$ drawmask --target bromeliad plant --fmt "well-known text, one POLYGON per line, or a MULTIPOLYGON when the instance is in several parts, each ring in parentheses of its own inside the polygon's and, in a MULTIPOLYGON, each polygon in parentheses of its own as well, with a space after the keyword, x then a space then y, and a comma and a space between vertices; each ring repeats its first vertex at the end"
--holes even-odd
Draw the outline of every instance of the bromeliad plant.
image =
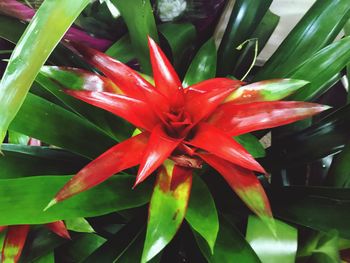
POLYGON ((317 114, 330 108, 326 91, 339 80, 342 70, 350 61, 349 36, 332 43, 350 16, 349 0, 319 0, 310 10, 263 67, 251 65, 278 23, 278 17, 268 10, 272 1, 237 0, 231 12, 230 20, 217 51, 212 36, 220 14, 226 1, 178 1, 181 8, 165 14, 164 6, 172 7, 167 1, 111 0, 90 2, 86 0, 72 1, 45 0, 38 11, 27 1, 4 0, 0 2, 1 12, 8 16, 0 16, 0 37, 6 41, 0 43, 1 55, 9 61, 0 84, 0 137, 5 138, 0 159, 0 192, 7 195, 0 198, 0 225, 9 227, 0 233, 0 243, 4 241, 2 262, 18 262, 30 226, 58 222, 68 237, 63 219, 70 230, 89 233, 69 233, 72 239, 67 241, 31 231, 25 244, 21 261, 78 262, 214 262, 322 262, 322 256, 339 263, 339 251, 349 247, 350 232, 347 223, 350 194, 348 190, 329 187, 346 185, 348 146, 334 162, 326 179, 315 182, 314 161, 340 151, 349 140, 348 105, 322 119, 317 114), (272 146, 265 152, 258 138, 272 133, 272 146), (39 139, 45 145, 35 147, 26 145, 29 137, 39 139), (12 44, 17 44, 11 58, 6 57, 12 44), (32 21, 21 38, 25 26, 22 21, 32 21), (91 228, 83 218, 87 218, 97 232, 91 233, 91 228), (80 222, 69 226, 69 221, 80 222))
MULTIPOLYGON (((160 167, 153 195, 150 203, 149 220, 142 262, 149 261, 162 250, 172 238, 184 219, 191 189, 193 169, 202 167, 202 163, 206 162, 220 173, 230 186, 243 201, 274 230, 270 206, 264 191, 254 172, 266 173, 263 167, 238 143, 231 137, 258 130, 276 127, 309 117, 329 108, 318 104, 303 102, 271 102, 289 96, 299 85, 293 85, 291 89, 280 90, 278 85, 271 87, 271 83, 284 81, 269 81, 243 86, 243 82, 226 78, 214 78, 183 88, 179 78, 171 64, 157 44, 149 37, 150 56, 153 72, 154 86, 129 67, 106 55, 90 48, 75 44, 74 46, 86 60, 102 72, 109 80, 103 81, 118 86, 114 89, 107 84, 103 87, 89 85, 91 90, 79 91, 66 89, 67 94, 108 111, 123 118, 137 127, 141 133, 114 146, 86 166, 63 187, 45 209, 55 204, 101 183, 113 175, 131 167, 139 165, 134 187, 141 183, 160 167), (172 228, 165 237, 161 227, 157 230, 157 225, 172 228)), ((86 72, 66 69, 67 73, 83 75, 87 82, 101 76, 86 72)), ((47 75, 58 73, 56 70, 47 70, 47 75)))

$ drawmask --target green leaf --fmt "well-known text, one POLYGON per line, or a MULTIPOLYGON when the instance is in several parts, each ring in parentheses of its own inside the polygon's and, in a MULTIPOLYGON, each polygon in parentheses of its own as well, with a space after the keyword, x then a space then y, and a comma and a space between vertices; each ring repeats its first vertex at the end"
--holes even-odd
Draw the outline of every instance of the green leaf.
POLYGON ((0 191, 6 194, 6 198, 0 199, 0 225, 29 224, 40 224, 79 217, 90 217, 102 215, 113 212, 143 205, 149 201, 150 188, 147 184, 143 184, 135 190, 131 190, 135 179, 134 176, 123 174, 118 174, 100 185, 92 189, 60 203, 44 212, 43 209, 52 197, 53 193, 57 192, 72 176, 41 176, 13 179, 6 179, 0 180, 0 191))
POLYGON ((23 134, 13 131, 9 131, 8 134, 8 142, 12 144, 28 145, 28 143, 30 139, 31 138, 23 134))
MULTIPOLYGON (((278 24, 280 19, 280 17, 268 10, 260 23, 252 34, 249 38, 253 40, 254 39, 258 41, 258 54, 262 50, 271 36, 278 24)), ((242 51, 240 56, 236 63, 233 73, 235 76, 242 77, 248 70, 254 59, 254 55, 255 51, 254 49, 255 45, 255 41, 249 41, 243 51, 242 51)))
POLYGON ((322 263, 330 263, 341 262, 339 254, 339 236, 337 231, 332 230, 326 233, 322 232, 318 232, 314 233, 306 240, 298 253, 298 258, 302 259, 310 256, 309 262, 322 263))
POLYGON ((202 81, 215 77, 216 73, 217 54, 214 40, 211 37, 199 50, 194 58, 191 63, 187 71, 183 81, 183 87, 187 87, 202 81))
POLYGON ((254 216, 250 216, 248 220, 246 238, 249 243, 253 249, 260 259, 262 263, 277 263, 281 262, 288 263, 294 263, 298 246, 297 229, 279 220, 275 220, 276 226, 276 236, 272 234, 270 230, 264 226, 264 224, 261 220, 254 216))
POLYGON ((122 37, 110 47, 109 48, 105 53, 110 56, 124 63, 126 63, 137 57, 136 56, 135 53, 131 44, 131 42, 129 34, 126 34, 122 37))
POLYGON ((95 126, 89 122, 70 112, 33 94, 28 94, 28 95, 21 109, 14 120, 11 124, 10 129, 40 140, 46 143, 60 147, 61 147, 89 158, 94 158, 116 143, 113 139, 109 137, 95 126))
POLYGON ((51 252, 47 254, 31 262, 36 263, 55 263, 54 252, 51 252))
POLYGON ((348 19, 350 15, 350 6, 348 0, 325 0, 323 1, 316 1, 315 3, 282 43, 277 50, 258 73, 255 77, 256 80, 269 79, 269 78, 284 77, 289 74, 311 56, 332 42, 341 30, 348 19))
POLYGON ((66 31, 71 25, 82 10, 89 2, 89 0, 80 0, 76 1, 64 0, 59 1, 51 0, 45 0, 30 23, 25 32, 22 36, 13 53, 0 83, 0 112, 2 112, 0 120, 0 143, 2 143, 5 137, 7 129, 19 110, 24 101, 27 94, 38 72, 66 31))
POLYGON ((63 150, 46 147, 34 147, 19 145, 3 144, 2 150, 4 155, 0 159, 0 164, 1 170, 0 177, 1 179, 14 178, 27 176, 67 174, 68 175, 77 173, 85 164, 86 166, 88 160, 86 159, 63 150))
POLYGON ((161 24, 158 28, 161 34, 165 37, 169 44, 172 52, 173 64, 175 68, 179 71, 184 61, 194 42, 196 37, 196 30, 193 24, 187 23, 181 23, 183 24, 177 23, 178 24, 172 23, 164 23, 166 24, 161 24))
POLYGON ((339 187, 350 188, 350 164, 349 160, 350 156, 350 144, 348 143, 347 143, 343 150, 337 155, 335 156, 334 157, 329 171, 327 180, 329 185, 336 187, 339 187))
POLYGON ((70 230, 77 232, 88 233, 94 233, 95 231, 86 219, 82 217, 78 217, 78 218, 67 219, 65 220, 65 224, 67 229, 70 230))
POLYGON ((232 11, 230 18, 218 51, 218 59, 217 72, 219 76, 225 76, 232 73, 240 53, 237 49, 238 46, 248 39, 262 20, 273 0, 259 1, 261 0, 237 0, 232 11))
POLYGON ((269 149, 267 154, 268 158, 268 165, 272 167, 284 167, 294 165, 298 163, 305 163, 313 161, 337 152, 343 148, 345 144, 349 141, 350 137, 348 126, 350 115, 349 113, 350 109, 350 104, 330 114, 325 118, 306 129, 294 134, 278 138, 274 141, 274 145, 269 149))
POLYGON ((67 243, 56 250, 60 255, 62 262, 82 262, 92 254, 96 250, 103 245, 106 241, 106 239, 98 235, 94 234, 80 234, 75 236, 71 242, 67 243))
MULTIPOLYGON (((139 236, 140 236, 144 229, 143 224, 144 218, 141 216, 130 221, 120 230, 115 234, 109 238, 107 242, 106 242, 101 246, 97 249, 83 261, 84 263, 105 262, 116 262, 118 259, 139 236)), ((138 259, 134 262, 139 262, 141 257, 142 242, 139 248, 138 259)))
POLYGON ((301 225, 320 231, 327 232, 335 228, 339 233, 341 237, 349 239, 350 237, 350 231, 348 225, 350 218, 350 189, 318 187, 284 187, 282 188, 274 189, 270 196, 274 213, 276 217, 283 219, 285 221, 301 225))
POLYGON ((347 65, 350 60, 350 52, 349 48, 350 42, 350 37, 346 37, 322 49, 307 60, 293 73, 289 75, 291 78, 298 79, 303 79, 309 81, 310 83, 291 96, 289 100, 310 101, 316 99, 329 88, 328 81, 338 74, 347 65))
POLYGON ((173 161, 167 160, 164 164, 158 175, 157 180, 150 203, 149 212, 149 216, 146 235, 146 239, 144 245, 141 262, 143 263, 149 261, 154 257, 173 239, 185 216, 187 206, 190 194, 192 181, 192 174, 183 175, 184 171, 180 170, 181 168, 175 165, 173 161), (182 175, 185 178, 177 178, 182 175))
POLYGON ((203 238, 201 238, 195 231, 194 233, 197 243, 201 251, 209 263, 215 263, 232 262, 233 258, 237 262, 257 263, 261 262, 257 256, 241 234, 233 224, 225 218, 221 217, 220 220, 220 228, 218 236, 214 250, 214 254, 211 254, 210 250, 207 244, 203 238))
POLYGON ((18 20, 17 19, 2 15, 0 15, 0 37, 7 40, 12 43, 17 43, 21 36, 24 31, 25 31, 26 25, 18 20))
POLYGON ((137 57, 141 64, 143 72, 147 74, 151 74, 152 73, 150 61, 149 56, 149 51, 148 47, 147 36, 152 37, 158 43, 158 35, 153 13, 152 7, 149 0, 130 0, 128 1, 112 0, 120 12, 128 28, 131 41, 133 49, 137 57))
POLYGON ((215 203, 211 194, 208 188, 204 182, 196 174, 193 178, 193 183, 190 200, 188 206, 186 215, 186 219, 190 226, 206 240, 213 254, 215 243, 219 229, 219 221, 215 203))
POLYGON ((236 141, 240 144, 255 158, 260 158, 265 156, 266 154, 265 150, 263 146, 260 142, 254 135, 248 133, 238 136, 234 137, 236 141))

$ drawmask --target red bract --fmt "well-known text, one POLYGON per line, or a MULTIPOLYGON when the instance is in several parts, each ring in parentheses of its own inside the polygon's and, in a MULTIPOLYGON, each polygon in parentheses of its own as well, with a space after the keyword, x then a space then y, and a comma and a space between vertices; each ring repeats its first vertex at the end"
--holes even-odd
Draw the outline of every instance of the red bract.
MULTIPOLYGON (((246 97, 247 91, 239 91, 239 87, 243 85, 241 81, 222 78, 207 80, 184 89, 177 74, 157 44, 149 37, 149 44, 155 87, 130 68, 100 52, 75 43, 74 46, 87 61, 96 67, 119 87, 121 94, 114 94, 104 91, 85 91, 69 90, 67 93, 86 102, 111 112, 127 120, 141 130, 141 134, 116 145, 85 167, 64 186, 50 203, 48 207, 71 196, 86 190, 102 182, 114 174, 133 166, 140 165, 136 180, 135 186, 143 181, 168 159, 174 160, 175 165, 190 168, 199 168, 202 162, 206 162, 219 172, 233 189, 254 212, 261 216, 271 217, 271 211, 265 194, 253 172, 265 173, 264 168, 231 136, 246 132, 275 127, 311 116, 329 107, 316 104, 301 102, 258 102, 259 98, 269 100, 263 89, 255 88, 250 95, 254 102, 249 101, 249 98, 239 99, 240 94, 246 97), (259 195, 250 198, 251 193, 259 195), (253 206, 250 202, 259 202, 253 206)), ((279 94, 290 95, 279 90, 279 94)))

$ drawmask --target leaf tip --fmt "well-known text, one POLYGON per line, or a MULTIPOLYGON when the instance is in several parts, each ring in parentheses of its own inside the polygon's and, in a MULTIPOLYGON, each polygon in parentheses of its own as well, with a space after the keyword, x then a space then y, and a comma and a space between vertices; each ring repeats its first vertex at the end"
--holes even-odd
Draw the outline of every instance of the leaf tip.
POLYGON ((58 203, 56 202, 58 202, 56 198, 55 198, 51 200, 48 204, 43 210, 44 212, 48 210, 48 209, 56 204, 58 203))

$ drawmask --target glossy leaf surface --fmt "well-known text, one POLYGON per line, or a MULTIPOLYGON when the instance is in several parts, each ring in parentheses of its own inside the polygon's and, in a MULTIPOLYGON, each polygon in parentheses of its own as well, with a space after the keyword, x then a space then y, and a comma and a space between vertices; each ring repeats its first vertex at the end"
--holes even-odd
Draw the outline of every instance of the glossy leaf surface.
POLYGON ((198 245, 203 254, 209 263, 214 263, 231 262, 233 258, 236 262, 262 263, 242 235, 238 229, 234 226, 232 222, 222 217, 220 219, 220 228, 216 244, 213 252, 215 253, 211 254, 210 250, 204 239, 201 238, 198 234, 194 233, 198 245))
POLYGON ((50 54, 72 23, 89 1, 87 0, 81 0, 73 2, 66 0, 60 1, 46 0, 37 13, 23 35, 11 57, 8 65, 0 84, 0 111, 3 112, 0 119, 0 142, 2 143, 7 129, 19 110, 38 72, 50 54), (49 37, 47 37, 47 32, 51 32, 49 37))
POLYGON ((316 1, 315 3, 279 47, 277 51, 273 55, 267 62, 264 67, 255 77, 256 80, 279 77, 285 76, 300 65, 307 59, 315 53, 332 42, 338 34, 348 19, 350 14, 350 7, 347 0, 327 0, 325 1, 316 1))
POLYGON ((81 217, 91 217, 106 214, 120 210, 136 207, 146 204, 149 200, 150 191, 150 187, 144 184, 135 190, 131 190, 134 180, 134 176, 123 174, 113 177, 105 183, 57 205, 44 212, 43 209, 54 193, 58 191, 72 176, 41 176, 13 179, 6 179, 0 180, 0 190, 7 193, 7 199, 0 199, 0 225, 10 225, 27 223, 30 224, 42 224, 52 222, 59 220, 81 217), (95 198, 99 196, 102 198, 95 198))
POLYGON ((188 169, 177 166, 171 161, 166 161, 159 173, 150 203, 149 212, 149 216, 147 228, 146 239, 144 245, 141 262, 146 262, 150 260, 160 252, 173 238, 184 219, 190 194, 192 182, 192 171, 188 169), (177 182, 176 178, 180 178, 181 180, 177 182))
POLYGON ((331 79, 344 68, 345 68, 350 59, 350 52, 348 48, 350 41, 350 37, 347 37, 331 44, 319 51, 303 63, 296 71, 289 75, 291 78, 308 80, 310 83, 298 91, 289 98, 290 100, 311 101, 316 99, 331 87, 329 84, 329 80, 331 79))
POLYGON ((318 104, 302 102, 284 101, 278 101, 274 102, 258 102, 238 105, 233 102, 226 103, 216 110, 214 114, 210 117, 209 122, 210 123, 226 133, 232 135, 238 135, 258 130, 266 129, 288 124, 314 115, 330 108, 330 107, 318 104))
POLYGON ((238 135, 240 136, 235 136, 234 139, 240 144, 255 158, 260 158, 265 156, 266 155, 265 150, 263 146, 260 142, 254 135, 247 133, 248 134, 238 135))
POLYGON ((0 177, 2 179, 7 179, 28 176, 66 174, 72 174, 78 171, 88 160, 79 156, 69 153, 69 152, 57 149, 53 149, 46 147, 33 147, 21 145, 3 144, 2 149, 4 155, 0 159, 1 172, 0 177))
POLYGON ((273 0, 260 1, 258 0, 239 0, 236 1, 229 20, 228 25, 226 29, 218 51, 218 72, 217 72, 219 76, 225 76, 232 73, 235 64, 239 56, 239 52, 236 48, 245 41, 246 41, 253 32, 264 16, 273 0))
POLYGON ((246 235, 246 239, 260 259, 262 263, 279 263, 277 262, 293 263, 295 262, 297 249, 298 245, 298 235, 297 229, 279 220, 275 220, 276 228, 276 236, 273 235, 271 231, 264 226, 262 221, 257 218, 253 216, 249 216, 246 235))
POLYGON ((84 233, 94 233, 95 231, 86 219, 82 217, 77 217, 79 218, 69 219, 65 220, 65 224, 68 230, 84 233))
POLYGON ((61 147, 89 158, 92 158, 107 149, 115 143, 115 141, 99 130, 95 126, 72 113, 58 106, 32 94, 29 93, 21 109, 12 123, 10 129, 38 139, 46 143, 61 147), (94 144, 86 143, 88 141, 94 141, 94 144), (41 128, 43 123, 45 123, 45 129, 41 128), (61 125, 63 120, 64 120, 65 125, 61 125), (65 128, 69 126, 69 130, 65 128), (84 138, 80 137, 84 134, 84 138))
POLYGON ((137 57, 141 64, 143 71, 147 74, 151 74, 151 66, 149 58, 149 52, 147 44, 147 35, 158 41, 158 35, 156 26, 153 14, 152 7, 149 0, 132 0, 130 1, 113 1, 116 6, 120 12, 128 28, 133 49, 137 57))
POLYGON ((275 226, 270 206, 269 201, 263 188, 259 181, 254 173, 250 171, 235 165, 225 160, 219 158, 213 155, 207 154, 199 154, 200 157, 211 166, 220 173, 232 189, 252 211, 260 217, 269 228, 273 231, 275 230, 275 226))
POLYGON ((48 206, 49 207, 54 204, 93 187, 103 182, 113 175, 118 173, 126 169, 134 166, 140 163, 140 161, 145 151, 147 145, 148 137, 148 133, 142 133, 114 146, 105 152, 82 169, 70 180, 63 187, 55 196, 48 206))
POLYGON ((307 81, 294 79, 278 79, 274 80, 270 80, 257 82, 247 85, 240 87, 231 93, 225 100, 225 102, 233 102, 239 104, 249 103, 263 101, 273 101, 280 100, 292 94, 308 83, 307 81))
POLYGON ((193 59, 187 71, 182 84, 184 88, 202 81, 213 78, 215 77, 216 73, 217 53, 214 41, 211 37, 199 50, 196 55, 193 59))
POLYGON ((193 184, 190 198, 186 215, 186 221, 189 223, 193 230, 200 234, 207 242, 213 254, 216 239, 218 234, 219 228, 219 219, 214 200, 208 188, 201 178, 199 178, 199 175, 193 175, 193 184))

